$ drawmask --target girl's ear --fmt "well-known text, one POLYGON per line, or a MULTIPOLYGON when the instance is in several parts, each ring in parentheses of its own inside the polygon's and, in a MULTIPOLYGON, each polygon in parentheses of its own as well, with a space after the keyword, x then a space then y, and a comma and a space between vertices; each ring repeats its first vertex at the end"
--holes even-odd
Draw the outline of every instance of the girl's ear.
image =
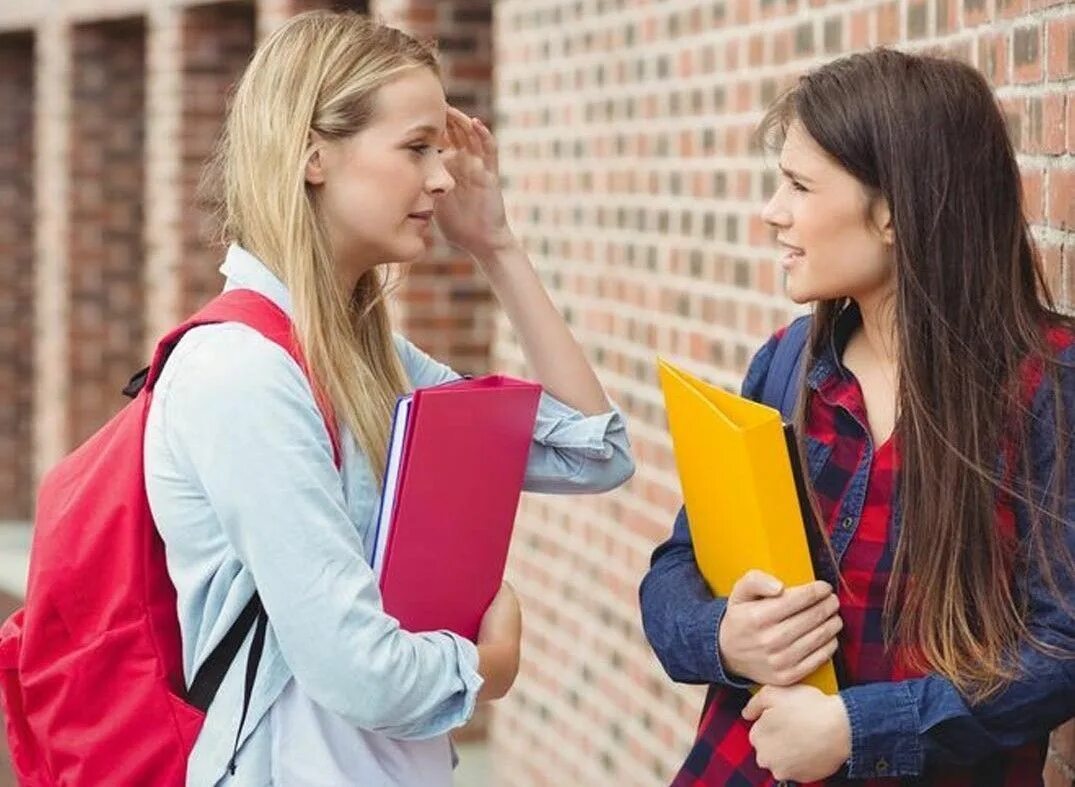
POLYGON ((308 185, 322 185, 325 181, 325 158, 323 153, 326 141, 318 132, 311 130, 309 139, 312 149, 305 168, 305 180, 308 185))
POLYGON ((894 245, 894 231, 891 212, 887 199, 879 194, 872 202, 871 211, 871 218, 874 225, 880 236, 882 243, 888 246, 894 245))

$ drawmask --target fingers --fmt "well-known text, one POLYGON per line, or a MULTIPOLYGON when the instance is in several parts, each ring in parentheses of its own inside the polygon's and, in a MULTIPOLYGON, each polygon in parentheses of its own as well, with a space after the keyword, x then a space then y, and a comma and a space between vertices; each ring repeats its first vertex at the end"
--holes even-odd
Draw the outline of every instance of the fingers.
POLYGON ((471 117, 454 107, 449 107, 447 117, 447 126, 449 133, 449 137, 453 146, 479 157, 487 169, 496 172, 498 167, 498 151, 495 138, 490 130, 480 119, 471 117))
MULTIPOLYGON (((835 626, 835 633, 842 629, 842 622, 837 614, 839 610, 839 601, 835 594, 830 594, 806 609, 792 615, 773 627, 771 646, 778 649, 790 649, 802 641, 809 641, 811 636, 816 635, 819 631, 823 633, 831 631, 835 626)), ((814 645, 812 651, 836 634, 834 633, 814 645)), ((805 656, 806 652, 799 655, 805 656)))
POLYGON ((835 597, 831 586, 822 580, 803 585, 787 588, 775 599, 767 600, 759 611, 759 622, 763 625, 771 625, 785 620, 813 606, 819 602, 829 597, 835 597))
POLYGON ((472 120, 468 115, 453 107, 449 107, 447 118, 447 127, 453 139, 453 145, 473 155, 483 156, 482 144, 476 131, 472 120))
POLYGON ((733 587, 729 596, 729 602, 744 602, 777 596, 783 591, 783 585, 779 580, 759 570, 750 570, 739 579, 733 587))
POLYGON ((824 664, 835 655, 838 643, 834 637, 826 644, 813 652, 789 671, 786 676, 788 686, 800 683, 824 664))
POLYGON ((467 143, 465 135, 463 131, 463 123, 452 112, 459 112, 450 108, 447 118, 446 129, 448 140, 451 146, 457 150, 461 150, 465 151, 467 148, 467 143))
POLYGON ((749 721, 754 721, 770 706, 773 695, 773 689, 768 686, 763 686, 751 699, 744 708, 741 713, 743 718, 749 721))
POLYGON ((473 124, 477 134, 481 148, 482 157, 487 168, 493 171, 497 171, 498 167, 498 151, 495 138, 492 133, 484 123, 479 119, 475 118, 473 124))

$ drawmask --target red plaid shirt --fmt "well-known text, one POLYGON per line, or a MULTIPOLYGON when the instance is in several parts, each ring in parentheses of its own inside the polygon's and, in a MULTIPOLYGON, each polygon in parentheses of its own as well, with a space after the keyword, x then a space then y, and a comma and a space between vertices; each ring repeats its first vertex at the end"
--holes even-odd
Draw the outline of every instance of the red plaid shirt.
MULTIPOLYGON (((893 438, 876 448, 868 430, 864 400, 857 382, 834 355, 818 359, 807 377, 812 396, 808 404, 806 447, 808 470, 838 560, 842 585, 832 576, 822 576, 839 588, 840 613, 845 625, 839 637, 842 687, 921 677, 883 646, 882 613, 894 555, 895 491, 900 454, 893 438)), ((769 772, 757 765, 748 736, 750 725, 739 714, 751 695, 744 689, 713 685, 696 740, 672 787, 743 787, 776 784, 769 772)), ((1043 740, 995 753, 971 767, 931 767, 922 777, 883 777, 890 767, 882 757, 870 766, 876 778, 847 779, 846 768, 823 784, 908 785, 944 785, 953 787, 1020 786, 1041 784, 1045 745, 1043 740)), ((1025 364, 1024 381, 1028 397, 1036 393, 1042 378, 1042 364, 1025 364)), ((999 526, 1012 529, 1015 518, 1010 506, 998 505, 999 526)), ((1073 343, 1070 334, 1055 331, 1049 335, 1055 349, 1062 350, 1073 343)), ((857 319, 850 325, 843 324, 836 346, 844 344, 857 319)))

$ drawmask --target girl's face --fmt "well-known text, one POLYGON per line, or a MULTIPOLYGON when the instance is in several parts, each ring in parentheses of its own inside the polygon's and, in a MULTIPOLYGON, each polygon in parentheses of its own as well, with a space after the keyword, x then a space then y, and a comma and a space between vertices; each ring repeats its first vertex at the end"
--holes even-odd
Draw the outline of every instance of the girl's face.
POLYGON ((786 287, 788 296, 797 303, 848 297, 860 301, 888 293, 894 286, 893 236, 888 206, 883 198, 870 195, 862 184, 819 146, 797 120, 790 124, 780 156, 781 184, 762 212, 762 219, 776 229, 777 242, 783 247, 782 265, 787 274, 786 287))
POLYGON ((375 111, 369 124, 358 133, 336 141, 314 136, 318 143, 306 170, 306 182, 320 188, 319 203, 336 259, 346 277, 351 281, 376 264, 413 260, 425 251, 431 228, 435 200, 455 186, 441 159, 441 145, 445 132, 447 104, 441 83, 429 68, 417 68, 380 87, 375 98, 375 111))

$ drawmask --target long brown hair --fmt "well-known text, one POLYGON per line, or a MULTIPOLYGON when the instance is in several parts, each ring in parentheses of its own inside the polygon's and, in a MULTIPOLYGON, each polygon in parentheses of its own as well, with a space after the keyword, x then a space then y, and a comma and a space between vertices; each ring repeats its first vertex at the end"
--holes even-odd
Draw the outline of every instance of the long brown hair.
MULTIPOLYGON (((942 673, 974 702, 988 698, 1017 675, 1014 652, 1022 640, 1050 650, 1027 629, 1025 599, 1014 584, 1030 561, 1038 561, 1048 584, 1059 598, 1051 557, 1065 552, 1048 549, 1063 537, 1063 459, 1068 439, 1054 353, 1047 348, 1046 328, 1072 322, 1056 311, 1023 213, 1020 174, 1001 111, 987 81, 971 67, 956 60, 882 49, 838 59, 802 77, 768 112, 761 129, 769 142, 779 142, 796 119, 823 150, 890 207, 895 238, 896 291, 892 303, 899 350, 895 438, 901 454, 898 493, 901 521, 884 613, 886 645, 897 645, 909 666, 942 673), (1052 380, 1056 467, 1048 490, 1035 489, 1028 453, 1032 421, 1018 371, 1029 358, 1044 364, 1047 380, 1052 380), (997 526, 998 499, 1025 506, 1031 517, 1031 536, 1020 543, 997 526), (1008 446, 1014 446, 1014 462, 1000 461, 1008 446)), ((846 299, 818 301, 814 306, 808 361, 824 351, 846 299)), ((803 384, 798 417, 801 435, 808 391, 803 384)))

